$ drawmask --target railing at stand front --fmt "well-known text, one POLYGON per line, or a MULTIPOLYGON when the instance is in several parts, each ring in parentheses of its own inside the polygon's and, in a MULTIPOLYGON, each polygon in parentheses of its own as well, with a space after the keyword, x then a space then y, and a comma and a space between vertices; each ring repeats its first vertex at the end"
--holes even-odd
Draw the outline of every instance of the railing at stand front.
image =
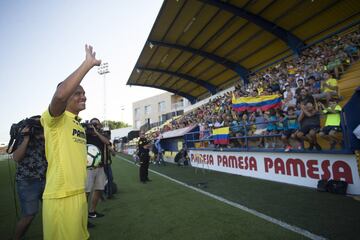
MULTIPOLYGON (((210 150, 216 150, 220 148, 222 150, 227 149, 230 151, 250 151, 248 150, 255 151, 275 152, 279 151, 283 152, 285 150, 282 148, 261 148, 257 147, 253 148, 249 147, 249 139, 259 138, 281 137, 283 134, 272 134, 248 135, 248 127, 252 125, 258 125, 262 124, 277 123, 281 121, 265 121, 267 122, 252 123, 248 123, 244 125, 238 126, 244 128, 245 133, 244 136, 232 137, 229 136, 229 144, 227 145, 221 145, 210 147, 204 148, 210 150), (229 148, 229 145, 231 142, 231 140, 236 140, 239 139, 245 139, 245 147, 235 147, 229 148)), ((193 148, 194 143, 201 142, 214 142, 214 135, 212 135, 211 130, 205 130, 203 131, 199 131, 188 133, 184 135, 184 140, 186 145, 189 149, 193 148), (206 136, 200 139, 201 135, 206 136), (200 136, 197 138, 194 136, 196 135, 200 136)), ((340 150, 311 150, 311 152, 332 153, 345 153, 343 154, 353 153, 350 148, 347 134, 346 133, 346 124, 344 124, 346 120, 343 114, 341 114, 342 118, 341 119, 342 124, 341 125, 342 133, 344 141, 343 148, 340 150)), ((291 150, 297 152, 310 152, 304 149, 302 150, 291 150)), ((230 130, 229 135, 232 134, 230 130)), ((266 129, 263 130, 266 131, 266 129)))

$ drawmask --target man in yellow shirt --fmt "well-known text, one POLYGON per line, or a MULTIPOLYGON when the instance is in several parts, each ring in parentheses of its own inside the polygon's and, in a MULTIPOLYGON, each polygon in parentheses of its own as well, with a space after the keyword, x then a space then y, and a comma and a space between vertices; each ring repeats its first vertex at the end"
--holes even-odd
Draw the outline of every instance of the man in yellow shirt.
POLYGON ((91 46, 85 45, 86 57, 84 61, 69 77, 59 84, 48 108, 43 114, 41 118, 41 122, 44 128, 46 157, 48 162, 48 167, 46 175, 47 179, 43 196, 43 227, 44 239, 59 240, 65 239, 71 240, 89 239, 89 234, 87 228, 87 203, 85 194, 86 172, 86 137, 85 132, 79 121, 78 115, 80 111, 84 110, 86 99, 84 90, 80 85, 83 78, 92 67, 100 65, 101 61, 96 59, 93 50, 91 46))
POLYGON ((313 97, 318 100, 318 99, 322 99, 325 98, 327 103, 328 104, 329 104, 329 100, 333 97, 338 95, 338 83, 337 79, 333 78, 331 74, 327 73, 324 73, 324 80, 322 83, 321 89, 321 93, 319 94, 313 94, 313 97))
POLYGON ((332 93, 337 94, 338 88, 337 80, 336 79, 332 77, 332 75, 328 73, 324 73, 324 80, 322 87, 322 91, 326 93, 332 93))
POLYGON ((338 105, 336 99, 332 99, 329 101, 329 105, 326 109, 320 102, 321 109, 322 107, 322 113, 327 115, 326 116, 325 127, 321 129, 320 133, 320 136, 329 142, 331 150, 335 149, 336 145, 340 143, 339 139, 336 137, 336 133, 341 131, 341 109, 342 111, 341 106, 338 105))

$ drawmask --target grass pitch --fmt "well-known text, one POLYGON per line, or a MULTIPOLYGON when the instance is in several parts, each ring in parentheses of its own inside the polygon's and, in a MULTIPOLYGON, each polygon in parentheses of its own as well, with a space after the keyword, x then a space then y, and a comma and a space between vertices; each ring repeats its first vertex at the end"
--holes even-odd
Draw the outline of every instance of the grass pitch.
MULTIPOLYGON (((112 167, 115 181, 118 185, 119 191, 113 199, 99 203, 97 210, 107 216, 102 218, 91 220, 97 227, 90 229, 91 239, 260 239, 304 239, 304 237, 230 206, 175 183, 153 173, 149 175, 153 181, 147 184, 140 184, 138 178, 138 167, 133 164, 123 161, 122 158, 131 159, 124 155, 119 155, 120 158, 114 158, 112 167)), ((185 168, 169 164, 165 166, 150 166, 154 170, 191 185, 254 209, 270 216, 331 239, 357 239, 360 234, 358 227, 360 222, 360 203, 350 198, 323 193, 319 193, 310 189, 259 180, 216 172, 200 171, 195 172, 193 168, 185 168)), ((14 192, 11 184, 14 172, 14 164, 0 161, 0 185, 2 190, 0 194, 0 231, 3 239, 9 239, 13 232, 16 220, 14 200, 14 192)), ((27 233, 26 239, 42 239, 42 230, 41 215, 38 215, 27 233)))

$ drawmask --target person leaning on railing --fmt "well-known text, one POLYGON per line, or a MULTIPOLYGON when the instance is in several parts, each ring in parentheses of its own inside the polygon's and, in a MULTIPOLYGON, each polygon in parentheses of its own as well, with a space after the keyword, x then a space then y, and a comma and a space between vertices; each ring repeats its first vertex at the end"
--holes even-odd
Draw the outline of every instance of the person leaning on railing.
POLYGON ((299 124, 300 123, 301 127, 299 131, 297 131, 296 136, 300 141, 305 141, 309 142, 309 150, 313 150, 314 146, 317 150, 321 150, 321 146, 317 143, 316 134, 319 131, 320 127, 320 117, 317 105, 316 103, 314 104, 310 101, 305 103, 300 104, 301 110, 300 115, 298 119, 299 124))
MULTIPOLYGON (((275 123, 278 119, 276 115, 276 113, 275 109, 270 109, 270 110, 265 112, 264 117, 267 122, 268 122, 267 124, 266 135, 270 135, 277 134, 276 123, 275 123)), ((265 138, 265 148, 269 148, 270 145, 270 143, 272 148, 275 148, 276 144, 275 138, 273 137, 269 137, 265 138)))
MULTIPOLYGON (((296 134, 299 128, 298 117, 298 116, 295 111, 295 108, 293 107, 289 107, 287 113, 285 113, 285 118, 284 120, 286 123, 287 128, 286 129, 283 133, 281 138, 284 144, 286 153, 287 152, 289 151, 294 147, 290 144, 289 140, 290 138, 297 141, 296 134)), ((298 148, 302 149, 301 148, 301 144, 299 141, 298 148)))

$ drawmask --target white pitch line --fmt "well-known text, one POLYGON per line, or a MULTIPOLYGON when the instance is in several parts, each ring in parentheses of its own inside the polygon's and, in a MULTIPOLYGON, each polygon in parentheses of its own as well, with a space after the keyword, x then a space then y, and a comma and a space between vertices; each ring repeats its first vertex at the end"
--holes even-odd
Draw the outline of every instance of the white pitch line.
MULTIPOLYGON (((275 218, 269 216, 240 204, 231 201, 224 198, 208 192, 202 190, 192 186, 185 183, 172 178, 168 176, 150 169, 148 170, 152 172, 169 180, 191 189, 195 191, 203 194, 219 201, 227 204, 242 210, 258 217, 286 229, 304 236, 310 239, 317 240, 325 240, 326 238, 322 236, 314 234, 306 230, 289 224, 275 218)), ((134 162, 128 160, 120 156, 117 156, 127 162, 134 164, 134 162)))

